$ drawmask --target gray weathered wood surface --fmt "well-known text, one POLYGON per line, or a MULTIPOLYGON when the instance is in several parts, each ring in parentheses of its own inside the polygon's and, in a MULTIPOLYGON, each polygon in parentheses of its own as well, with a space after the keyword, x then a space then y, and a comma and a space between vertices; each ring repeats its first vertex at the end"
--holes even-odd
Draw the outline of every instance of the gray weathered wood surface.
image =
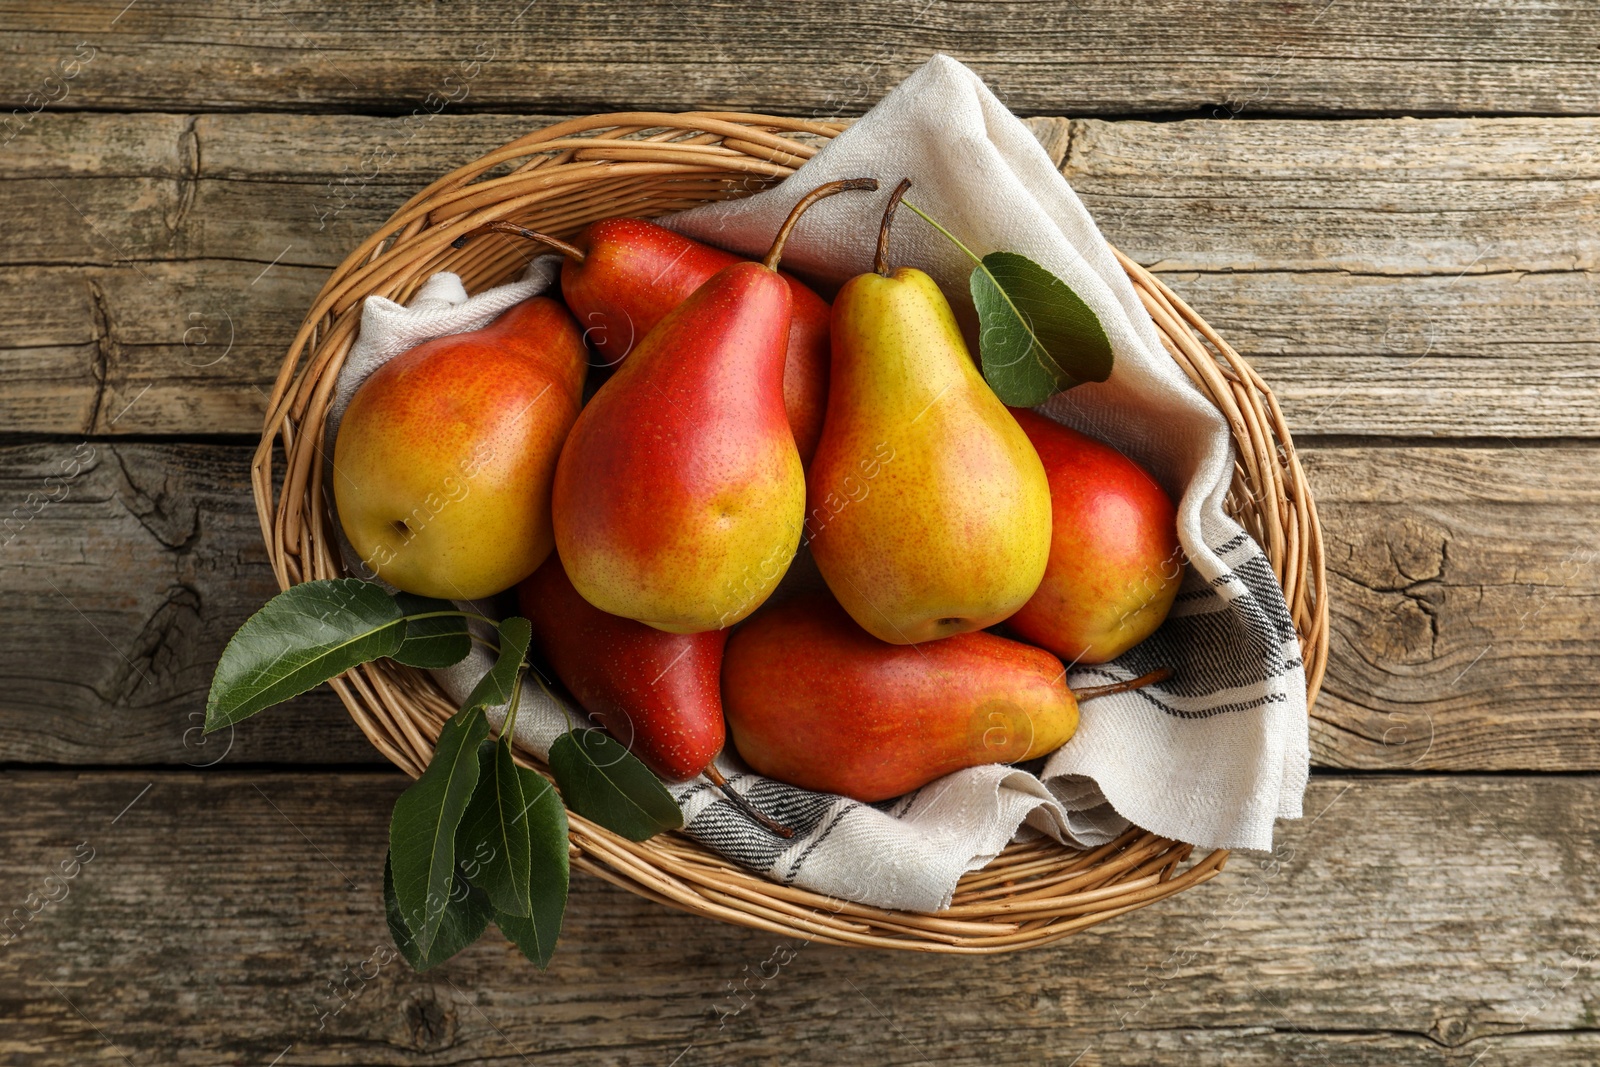
MULTIPOLYGON (((1064 160, 1064 170, 1111 240, 1164 277, 1270 377, 1300 434, 1547 437, 1600 435, 1600 418, 1587 401, 1600 387, 1600 303, 1594 272, 1600 260, 1600 120, 1565 118, 1343 121, 1034 122, 1064 160)), ((0 251, 0 357, 10 369, 0 415, 12 429, 55 434, 254 433, 276 368, 327 271, 422 184, 546 120, 537 117, 441 114, 426 122, 316 115, 108 115, 42 114, 11 145, 15 179, 0 185, 0 207, 18 230, 0 251), (82 147, 108 145, 101 167, 82 147)))
POLYGON ((1600 28, 1585 3, 1509 5, 1455 0, 1236 2, 1221 6, 1199 0, 1168 0, 1133 6, 1114 0, 1042 5, 1021 0, 837 0, 755 5, 722 0, 693 5, 657 0, 616 7, 577 0, 477 0, 398 11, 377 0, 326 6, 285 2, 219 3, 198 18, 176 5, 97 0, 71 5, 26 4, 12 19, 15 53, 37 77, 8 79, 5 103, 16 107, 57 58, 96 48, 70 93, 71 106, 94 109, 408 110, 438 105, 427 94, 472 107, 585 113, 619 108, 777 109, 804 115, 858 114, 937 50, 966 60, 1014 108, 1024 114, 1113 114, 1202 110, 1208 115, 1428 113, 1592 114, 1600 110, 1600 85, 1593 79, 1600 28))
POLYGON ((1596 779, 1600 766, 1600 463, 1600 20, 1588 4, 1418 1, 1256 3, 821 2, 787 5, 562 2, 328 6, 222 0, 200 12, 151 0, 1 5, 0 242, 0 802, 0 1056, 3 1064, 890 1063, 1590 1064, 1600 1060, 1600 899, 1596 779), (674 913, 580 877, 561 952, 542 975, 490 941, 424 978, 393 962, 334 1001, 329 993, 386 942, 376 884, 389 805, 400 787, 327 691, 316 692, 202 745, 196 729, 212 665, 231 630, 273 590, 248 492, 247 459, 279 359, 326 271, 419 185, 552 116, 643 108, 769 110, 821 117, 855 116, 936 49, 968 62, 1036 131, 1112 241, 1163 276, 1264 372, 1295 429, 1327 531, 1334 659, 1310 728, 1318 776, 1273 857, 1238 856, 1212 884, 1033 954, 971 961, 807 947, 772 980, 751 979, 778 946, 770 937, 674 913), (95 852, 57 902, 28 918, 28 901, 83 841, 95 852), (717 1026, 748 979, 747 1008, 717 1026))
POLYGON ((1272 856, 1237 856, 1215 882, 1038 952, 991 958, 869 953, 810 945, 667 910, 580 875, 558 955, 542 975, 493 935, 426 977, 384 958, 381 880, 386 812, 405 780, 397 774, 242 774, 216 771, 172 773, 7 772, 1 779, 11 804, 0 838, 19 900, 86 842, 94 857, 0 951, 0 986, 9 1016, 0 1057, 17 1062, 175 1064, 407 1064, 1065 1064, 1590 1065, 1600 1054, 1595 1018, 1600 949, 1592 917, 1600 906, 1600 780, 1470 776, 1325 778, 1312 785, 1306 821, 1286 824, 1272 856))

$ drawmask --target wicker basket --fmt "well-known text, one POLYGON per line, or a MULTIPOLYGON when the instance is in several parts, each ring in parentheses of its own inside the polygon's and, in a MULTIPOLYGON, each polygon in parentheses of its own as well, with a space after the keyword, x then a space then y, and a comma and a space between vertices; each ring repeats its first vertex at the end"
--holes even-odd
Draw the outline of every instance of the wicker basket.
MULTIPOLYGON (((555 235, 571 235, 593 220, 616 215, 653 216, 758 191, 790 175, 844 125, 731 113, 622 113, 570 120, 521 137, 432 184, 405 204, 334 271, 308 314, 278 375, 251 474, 265 541, 280 586, 343 574, 324 497, 319 444, 336 376, 357 332, 361 302, 372 293, 404 303, 437 270, 456 271, 470 293, 511 280, 524 269, 529 249, 515 242, 475 241, 455 250, 453 240, 486 221, 505 219, 555 235)), ((826 943, 965 953, 992 953, 1043 944, 1207 881, 1221 870, 1228 853, 1219 849, 1184 867, 1193 848, 1134 828, 1106 846, 1082 853, 1045 840, 1010 846, 987 867, 962 878, 950 909, 935 915, 887 911, 773 883, 726 861, 679 833, 634 844, 576 815, 569 817, 573 866, 663 904, 771 932, 826 943)), ((1316 697, 1327 657, 1328 625, 1321 533, 1306 482, 1278 405, 1263 381, 1194 311, 1136 263, 1120 258, 1178 365, 1226 416, 1238 448, 1229 510, 1265 549, 1286 594, 1303 649, 1311 699, 1316 697)), ((426 674, 386 660, 354 670, 332 683, 360 728, 384 755, 415 777, 425 766, 442 723, 457 709, 426 674)))

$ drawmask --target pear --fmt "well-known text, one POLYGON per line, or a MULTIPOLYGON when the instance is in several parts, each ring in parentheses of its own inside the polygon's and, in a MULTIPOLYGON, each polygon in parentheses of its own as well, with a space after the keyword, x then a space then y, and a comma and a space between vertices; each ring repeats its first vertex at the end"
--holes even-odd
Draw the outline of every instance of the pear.
POLYGON ((1028 602, 1006 621, 1006 627, 1025 640, 1045 648, 1073 664, 1100 664, 1115 658, 1153 633, 1164 621, 1175 600, 1182 580, 1184 557, 1177 535, 1175 504, 1147 471, 1112 447, 1031 411, 1017 410, 1014 415, 1035 446, 1049 477, 1054 530, 1044 579, 1028 602))
POLYGON ((1029 599, 1041 581, 1049 557, 1052 523, 1049 489, 1043 465, 1024 432, 982 378, 963 340, 952 309, 931 276, 905 266, 889 273, 884 261, 887 230, 897 200, 891 200, 880 235, 878 272, 856 276, 844 285, 833 302, 830 389, 823 433, 808 474, 807 540, 826 583, 851 617, 871 634, 889 643, 912 644, 985 628, 1006 619, 1029 599))
POLYGON ((688 634, 669 633, 598 610, 578 594, 554 555, 518 586, 519 607, 531 624, 535 640, 555 674, 588 713, 660 777, 678 782, 702 775, 733 805, 780 838, 792 838, 794 830, 778 822, 735 791, 712 762, 723 749, 725 731, 720 692, 720 667, 729 630, 717 630, 688 634))
POLYGON ((560 457, 554 484, 553 519, 557 552, 576 591, 598 609, 671 632, 694 633, 732 626, 759 607, 785 573, 800 543, 805 505, 804 472, 784 407, 783 384, 792 315, 792 289, 776 270, 784 242, 805 209, 818 199, 846 189, 876 188, 869 178, 824 185, 803 198, 786 220, 764 262, 740 262, 720 269, 650 331, 579 415, 560 457))
POLYGON ((719 674, 727 630, 677 635, 603 612, 586 602, 574 589, 554 555, 518 586, 519 607, 531 624, 535 641, 558 678, 593 718, 661 777, 680 782, 702 773, 722 749, 725 736, 719 684, 719 674))
MULTIPOLYGON (((562 268, 562 293, 585 331, 587 339, 607 366, 618 363, 668 312, 723 267, 739 262, 742 257, 688 238, 641 218, 611 218, 592 224, 576 239, 583 258, 567 257, 562 268)), ((803 463, 809 463, 820 435, 825 406, 829 360, 829 305, 803 283, 780 271, 791 290, 792 306, 783 384, 786 413, 803 463)))
POLYGON ((477 599, 511 587, 538 567, 552 549, 551 484, 564 440, 578 414, 587 362, 581 335, 568 311, 551 298, 535 297, 513 306, 483 329, 429 340, 388 361, 362 383, 345 412, 334 446, 332 486, 342 528, 367 568, 404 591, 446 599, 477 599))
POLYGON ((869 803, 899 796, 953 771, 983 764, 1017 762, 1050 753, 1072 738, 1079 720, 1078 701, 1066 684, 1062 662, 1046 651, 985 632, 966 633, 917 647, 883 643, 856 625, 827 594, 811 594, 767 608, 736 630, 726 643, 722 670, 723 705, 732 739, 741 757, 758 773, 808 789, 847 796, 869 803))
MULTIPOLYGON (((489 222, 456 240, 457 248, 480 233, 503 233, 547 244, 565 257, 561 272, 562 293, 603 367, 615 367, 667 314, 722 268, 744 261, 742 256, 694 240, 642 218, 612 217, 590 224, 571 242, 502 220, 489 222)), ((785 410, 803 463, 808 465, 820 434, 825 408, 829 362, 829 304, 799 280, 780 271, 790 288, 792 308, 783 386, 785 410)))

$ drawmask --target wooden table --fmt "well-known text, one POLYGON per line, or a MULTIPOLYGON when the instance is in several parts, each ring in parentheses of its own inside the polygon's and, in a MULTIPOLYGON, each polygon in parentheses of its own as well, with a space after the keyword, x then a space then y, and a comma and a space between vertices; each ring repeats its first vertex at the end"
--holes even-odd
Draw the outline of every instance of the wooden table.
POLYGON ((1423 2, 885 3, 491 3, 326 5, 222 0, 201 6, 111 2, 6 4, 0 127, 0 524, 0 914, 13 917, 0 954, 0 1062, 7 1064, 935 1064, 1592 1064, 1600 1060, 1600 638, 1596 632, 1600 509, 1600 18, 1591 4, 1423 2), (427 180, 551 116, 634 108, 767 110, 818 116, 858 114, 936 49, 964 59, 1040 134, 1110 238, 1194 303, 1274 384, 1303 450, 1328 536, 1334 661, 1311 724, 1315 773, 1302 821, 1283 824, 1271 857, 1238 856, 1215 882, 1042 951, 978 961, 803 946, 774 979, 751 979, 778 946, 773 937, 675 913, 579 876, 557 961, 541 974, 490 938, 430 975, 366 963, 387 942, 379 884, 388 809, 402 786, 324 690, 203 744, 196 727, 221 643, 274 590, 245 477, 268 383, 318 285, 347 250, 427 180), (58 899, 29 917, 30 893, 58 899))

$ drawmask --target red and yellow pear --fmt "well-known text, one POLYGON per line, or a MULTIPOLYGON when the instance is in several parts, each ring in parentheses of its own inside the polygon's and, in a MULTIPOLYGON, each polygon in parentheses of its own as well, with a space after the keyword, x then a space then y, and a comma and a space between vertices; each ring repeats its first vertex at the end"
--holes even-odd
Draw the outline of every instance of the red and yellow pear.
POLYGON ((799 597, 762 611, 733 633, 724 654, 721 689, 730 732, 739 754, 756 772, 805 788, 875 802, 901 795, 953 771, 984 764, 1017 762, 1052 752, 1071 738, 1078 724, 1078 705, 1059 659, 1043 650, 985 632, 970 632, 913 647, 884 643, 862 629, 831 599, 824 594, 799 597))
POLYGON ((589 715, 658 774, 669 780, 685 780, 703 772, 724 746, 725 734, 719 679, 727 630, 688 634, 672 634, 597 609, 584 600, 571 585, 558 559, 553 555, 518 587, 520 609, 532 625, 534 641, 557 677, 589 715))
POLYGON ((432 339, 384 363, 360 385, 344 414, 334 446, 332 485, 342 528, 368 569, 404 591, 445 599, 476 599, 507 589, 537 568, 552 549, 551 486, 560 449, 579 411, 587 360, 578 326, 558 301, 538 296, 513 306, 481 330, 432 339))
MULTIPOLYGON (((739 256, 703 243, 641 218, 609 218, 590 225, 567 247, 561 275, 562 293, 603 365, 616 365, 670 312, 719 271, 744 260, 739 256)), ((791 311, 783 378, 783 404, 803 464, 809 462, 817 444, 825 412, 830 354, 828 303, 792 276, 779 272, 790 289, 791 311)))
POLYGON ((846 189, 876 187, 865 179, 822 186, 797 204, 763 262, 739 262, 721 269, 650 331, 584 409, 574 426, 557 466, 553 500, 555 539, 561 561, 578 593, 599 609, 672 632, 691 633, 731 626, 754 611, 776 587, 798 548, 805 507, 804 473, 783 405, 783 377, 791 322, 792 290, 775 269, 785 240, 803 211, 818 199, 846 189))
POLYGON ((1147 471, 1112 447, 1034 412, 1019 409, 1012 413, 1037 450, 1049 480, 1053 527, 1049 558, 1043 579, 1029 601, 1007 621, 1008 628, 1024 639, 1052 651, 1070 664, 1098 664, 1111 660, 1155 632, 1167 615, 1181 585, 1183 562, 1173 501, 1147 471))

